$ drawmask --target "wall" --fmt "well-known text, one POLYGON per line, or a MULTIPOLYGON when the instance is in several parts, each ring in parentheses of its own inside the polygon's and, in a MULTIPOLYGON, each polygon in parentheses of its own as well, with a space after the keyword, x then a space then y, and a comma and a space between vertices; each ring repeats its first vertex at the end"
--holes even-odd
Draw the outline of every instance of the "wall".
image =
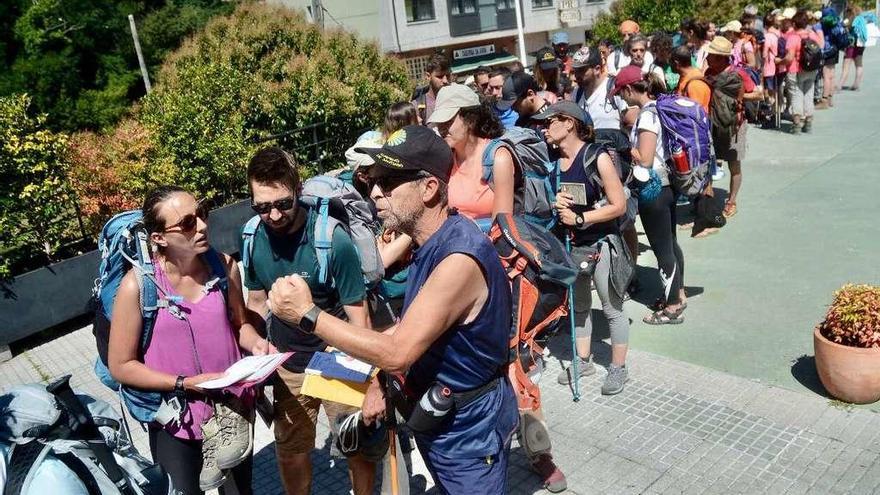
MULTIPOLYGON (((407 24, 404 0, 387 1, 382 12, 382 19, 389 19, 382 24, 388 26, 382 30, 381 43, 382 49, 386 51, 407 52, 451 44, 464 44, 516 35, 515 29, 482 33, 472 36, 450 37, 448 7, 446 0, 434 0, 435 20, 407 24), (397 35, 395 35, 394 14, 396 9, 397 35)), ((549 43, 549 35, 546 31, 556 31, 564 29, 569 32, 572 43, 583 42, 583 30, 587 29, 599 12, 606 9, 610 0, 587 4, 585 0, 580 0, 581 20, 578 26, 564 26, 559 21, 559 14, 556 0, 553 7, 534 9, 530 0, 522 0, 524 22, 524 32, 529 33, 542 33, 546 40, 543 44, 536 38, 531 38, 537 46, 533 48, 527 40, 527 50, 532 51, 549 43)))
MULTIPOLYGON (((386 0, 320 0, 325 10, 324 17, 324 24, 325 28, 341 27, 357 33, 361 38, 380 41, 380 29, 383 25, 380 4, 390 3, 386 0)), ((268 3, 280 4, 289 8, 309 11, 312 4, 311 0, 268 0, 268 3)))

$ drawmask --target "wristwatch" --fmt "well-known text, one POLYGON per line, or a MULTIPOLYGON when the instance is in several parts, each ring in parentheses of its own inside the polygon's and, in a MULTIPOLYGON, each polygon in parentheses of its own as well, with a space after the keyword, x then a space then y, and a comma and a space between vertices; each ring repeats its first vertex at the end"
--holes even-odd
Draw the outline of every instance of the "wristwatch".
POLYGON ((184 386, 184 382, 186 377, 182 375, 178 375, 176 379, 174 387, 174 392, 179 393, 184 393, 185 391, 184 386))
POLYGON ((585 221, 582 214, 576 214, 575 222, 576 226, 576 228, 580 229, 584 229, 585 221))
POLYGON ((310 334, 314 334, 316 322, 319 315, 322 311, 317 305, 313 305, 311 309, 306 312, 302 317, 299 323, 299 329, 305 333, 310 334))

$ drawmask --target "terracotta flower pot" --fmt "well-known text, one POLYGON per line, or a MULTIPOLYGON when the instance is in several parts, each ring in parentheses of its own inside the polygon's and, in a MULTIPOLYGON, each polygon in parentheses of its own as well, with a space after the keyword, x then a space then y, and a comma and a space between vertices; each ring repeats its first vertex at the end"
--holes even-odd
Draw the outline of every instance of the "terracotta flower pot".
POLYGON ((880 400, 880 348, 861 348, 841 345, 828 340, 816 329, 814 333, 814 346, 816 366, 820 380, 830 395, 846 402, 861 404, 873 403, 880 400))

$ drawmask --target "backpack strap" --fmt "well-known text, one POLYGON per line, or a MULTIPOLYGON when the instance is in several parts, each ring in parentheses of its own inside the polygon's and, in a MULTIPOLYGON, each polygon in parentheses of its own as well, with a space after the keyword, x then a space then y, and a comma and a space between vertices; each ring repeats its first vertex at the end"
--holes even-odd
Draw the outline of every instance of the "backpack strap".
POLYGON ((607 152, 606 148, 604 145, 596 143, 589 143, 584 153, 582 165, 589 181, 590 180, 599 187, 599 189, 604 191, 604 186, 598 168, 598 158, 603 152, 607 152))
POLYGON ((486 181, 493 190, 494 188, 494 177, 493 172, 495 161, 495 156, 498 149, 503 148, 507 149, 513 160, 515 166, 518 171, 522 171, 522 166, 519 162, 518 155, 513 147, 501 138, 495 138, 490 141, 484 150, 482 159, 483 169, 482 180, 486 181))
POLYGON ((319 268, 318 281, 325 285, 331 282, 331 275, 329 266, 332 252, 332 243, 333 233, 335 229, 341 222, 329 214, 330 202, 329 198, 318 198, 316 206, 317 210, 313 210, 312 214, 316 215, 314 229, 314 244, 319 268))
POLYGON ((242 233, 242 245, 241 260, 244 270, 247 271, 251 265, 254 247, 254 238, 262 222, 259 215, 255 215, 250 218, 243 228, 242 233))
POLYGON ((215 286, 219 287, 224 297, 228 303, 228 295, 229 283, 227 270, 222 257, 215 249, 211 248, 202 257, 208 264, 211 269, 213 278, 206 283, 205 288, 205 292, 209 291, 215 286))
POLYGON ((48 445, 45 445, 35 440, 22 444, 13 444, 11 447, 10 460, 7 466, 7 477, 4 492, 7 495, 21 495, 30 484, 35 474, 36 468, 45 458, 51 449, 48 445))
POLYGON ((102 495, 99 484, 83 460, 77 455, 70 451, 65 453, 56 453, 54 456, 76 475, 86 488, 89 495, 102 495))

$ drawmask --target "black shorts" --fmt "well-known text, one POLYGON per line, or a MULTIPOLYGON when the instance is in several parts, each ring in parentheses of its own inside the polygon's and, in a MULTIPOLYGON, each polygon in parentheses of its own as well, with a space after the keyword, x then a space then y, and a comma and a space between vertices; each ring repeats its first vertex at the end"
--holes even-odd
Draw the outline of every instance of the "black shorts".
POLYGON ((835 67, 839 60, 839 51, 835 50, 833 54, 826 56, 824 60, 824 67, 835 67))

